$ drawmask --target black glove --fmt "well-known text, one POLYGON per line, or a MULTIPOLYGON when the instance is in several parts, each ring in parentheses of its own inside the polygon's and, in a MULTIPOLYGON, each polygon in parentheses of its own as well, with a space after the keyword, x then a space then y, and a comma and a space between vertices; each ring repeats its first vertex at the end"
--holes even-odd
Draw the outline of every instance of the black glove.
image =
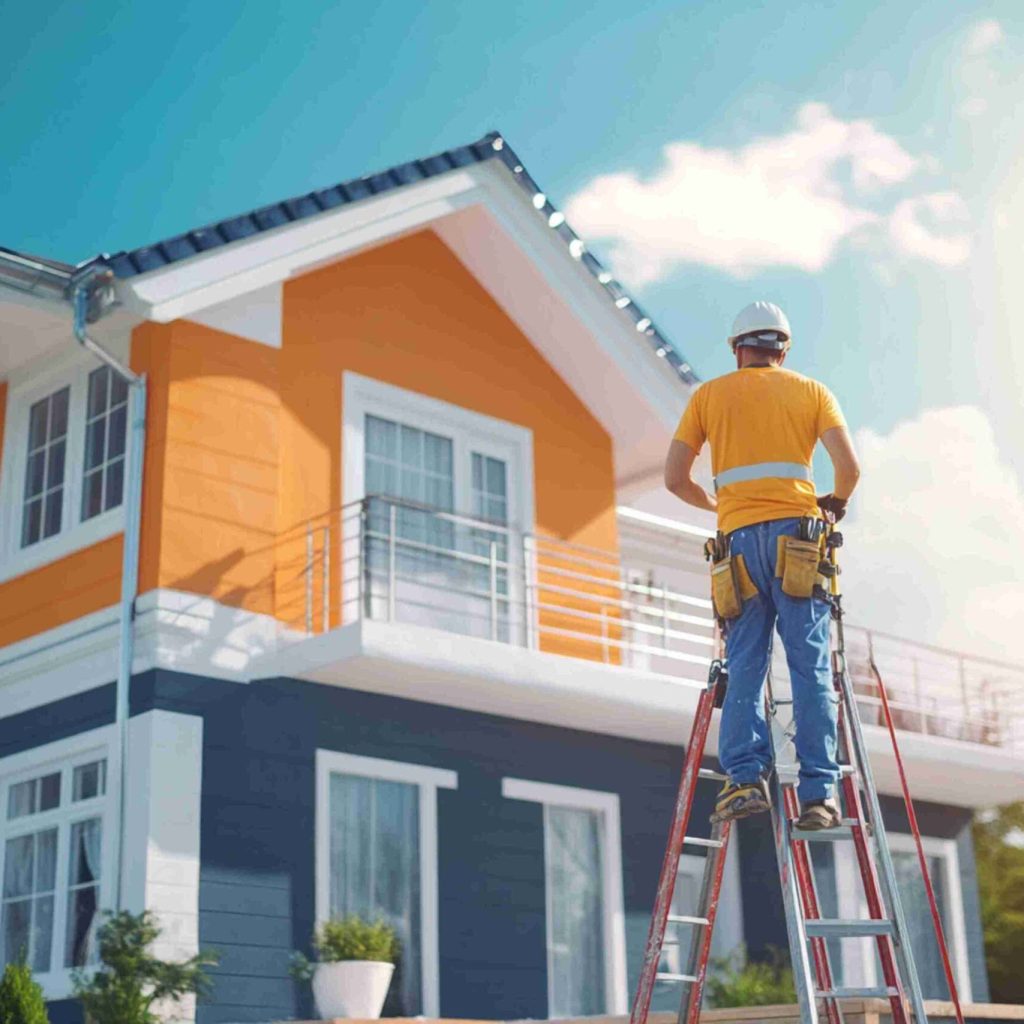
POLYGON ((838 523, 845 515, 848 502, 848 499, 842 499, 831 493, 826 495, 817 497, 817 503, 820 509, 827 515, 831 515, 832 521, 838 523))

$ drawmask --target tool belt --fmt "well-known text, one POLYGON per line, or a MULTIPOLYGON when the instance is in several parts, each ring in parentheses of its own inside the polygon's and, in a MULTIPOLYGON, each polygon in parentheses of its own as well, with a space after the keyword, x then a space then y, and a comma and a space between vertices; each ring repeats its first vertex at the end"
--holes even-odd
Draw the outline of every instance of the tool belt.
POLYGON ((711 564, 711 594, 714 612, 717 618, 724 620, 734 619, 741 614, 743 601, 756 595, 758 591, 750 576, 742 554, 730 555, 727 537, 720 533, 705 543, 705 556, 711 564))
POLYGON ((776 577, 782 580, 782 592, 794 598, 810 598, 817 593, 827 596, 830 578, 835 574, 835 568, 827 558, 825 552, 826 534, 824 521, 812 517, 805 517, 800 520, 797 536, 778 536, 777 543, 776 577))

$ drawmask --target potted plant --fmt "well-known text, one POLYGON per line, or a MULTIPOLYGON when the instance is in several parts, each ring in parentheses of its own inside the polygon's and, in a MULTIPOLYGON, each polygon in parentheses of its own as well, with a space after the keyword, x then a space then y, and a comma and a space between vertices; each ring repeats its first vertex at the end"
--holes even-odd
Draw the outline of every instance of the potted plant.
POLYGON ((381 920, 370 923, 356 915, 327 919, 312 936, 312 944, 316 953, 316 962, 311 962, 299 952, 293 958, 293 974, 300 978, 311 979, 313 991, 319 1014, 325 1018, 377 1019, 380 1015, 395 967, 399 945, 394 929, 381 920))

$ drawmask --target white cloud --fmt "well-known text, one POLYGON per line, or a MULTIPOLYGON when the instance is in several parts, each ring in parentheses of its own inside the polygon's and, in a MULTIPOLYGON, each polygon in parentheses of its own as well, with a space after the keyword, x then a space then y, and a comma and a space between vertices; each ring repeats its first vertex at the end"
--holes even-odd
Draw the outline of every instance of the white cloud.
MULTIPOLYGON (((844 240, 868 228, 885 228, 886 216, 867 204, 887 188, 907 182, 923 162, 867 120, 843 121, 821 103, 807 103, 798 110, 795 129, 779 135, 760 137, 736 149, 706 147, 688 140, 664 146, 665 166, 645 181, 629 171, 598 176, 568 201, 565 212, 571 223, 586 236, 610 240, 610 260, 620 276, 637 286, 663 277, 679 264, 700 263, 743 277, 768 267, 789 266, 816 273, 829 263, 844 240)), ((950 239, 940 238, 939 259, 922 241, 921 212, 939 219, 950 212, 947 200, 921 196, 916 204, 903 209, 896 225, 896 242, 910 238, 902 251, 949 265, 950 239)))
POLYGON ((1001 24, 996 19, 987 19, 974 24, 964 40, 958 70, 960 86, 965 98, 958 105, 958 111, 967 118, 973 119, 981 117, 989 111, 991 98, 998 91, 999 81, 992 59, 992 51, 1004 41, 1005 34, 1001 24))
POLYGON ((850 621, 922 641, 1011 661, 1022 661, 1016 642, 1024 609, 1024 491, 1012 469, 1000 460, 992 425, 983 411, 971 405, 928 410, 883 436, 867 430, 858 433, 856 441, 864 473, 850 515, 843 525, 846 538, 843 581, 850 621))
POLYGON ((967 206, 956 192, 947 191, 913 197, 899 202, 889 217, 889 232, 892 240, 904 253, 945 266, 954 266, 964 263, 970 256, 971 236, 963 230, 943 233, 937 233, 932 226, 955 229, 968 221, 967 206))
POLYGON ((987 19, 975 24, 969 32, 965 45, 965 53, 969 56, 978 56, 984 54, 1004 40, 1005 34, 1001 25, 996 19, 987 19))

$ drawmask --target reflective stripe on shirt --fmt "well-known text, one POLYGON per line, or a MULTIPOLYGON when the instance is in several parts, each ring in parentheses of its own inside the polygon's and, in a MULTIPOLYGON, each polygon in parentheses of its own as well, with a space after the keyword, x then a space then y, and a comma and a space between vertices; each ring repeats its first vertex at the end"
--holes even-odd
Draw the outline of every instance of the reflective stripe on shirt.
POLYGON ((722 487, 733 484, 767 478, 799 479, 800 480, 813 481, 811 468, 802 464, 786 462, 766 462, 737 467, 723 471, 714 478, 714 485, 716 492, 722 487))

